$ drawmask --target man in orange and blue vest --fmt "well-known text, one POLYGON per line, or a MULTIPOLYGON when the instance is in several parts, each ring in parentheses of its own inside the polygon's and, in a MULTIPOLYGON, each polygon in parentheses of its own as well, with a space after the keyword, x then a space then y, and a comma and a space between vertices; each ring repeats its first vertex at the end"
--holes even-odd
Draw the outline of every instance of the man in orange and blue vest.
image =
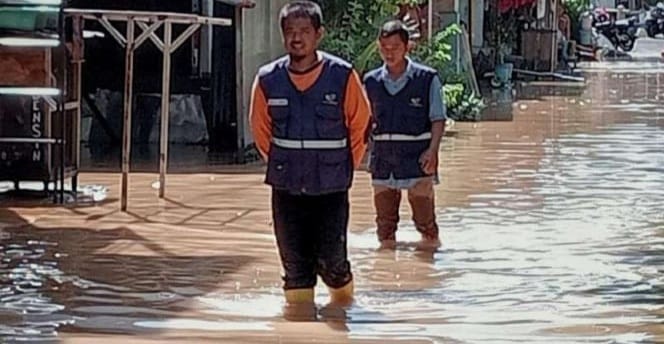
POLYGON ((288 304, 312 303, 318 275, 329 288, 332 303, 346 305, 353 301, 353 276, 348 258, 346 241, 349 216, 349 193, 355 168, 360 164, 366 148, 365 135, 370 115, 368 102, 359 77, 350 64, 337 57, 317 50, 323 33, 321 8, 312 1, 295 1, 284 6, 280 13, 280 23, 287 55, 260 68, 253 89, 250 120, 256 147, 267 162, 266 183, 272 187, 272 208, 274 228, 284 273, 285 298, 288 304))
POLYGON ((436 222, 434 198, 434 184, 438 183, 437 175, 439 146, 445 129, 446 111, 441 94, 441 82, 436 70, 410 60, 407 56, 409 41, 409 32, 405 24, 397 19, 384 24, 380 31, 378 41, 380 54, 384 62, 383 66, 367 73, 364 79, 365 88, 371 103, 373 116, 371 132, 372 148, 370 159, 370 168, 374 190, 374 203, 376 208, 377 236, 383 248, 396 248, 396 235, 399 219, 399 212, 402 190, 407 190, 416 229, 420 232, 422 239, 419 244, 421 248, 431 249, 440 246, 439 229, 436 222))

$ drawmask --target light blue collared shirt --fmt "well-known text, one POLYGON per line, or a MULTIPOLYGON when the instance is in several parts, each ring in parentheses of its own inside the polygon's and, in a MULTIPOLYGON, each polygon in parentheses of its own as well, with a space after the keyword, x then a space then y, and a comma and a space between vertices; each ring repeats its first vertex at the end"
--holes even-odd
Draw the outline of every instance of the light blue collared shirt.
MULTIPOLYGON (((432 80, 430 88, 429 101, 430 106, 429 113, 431 122, 438 121, 444 121, 447 119, 446 112, 446 107, 443 98, 441 94, 442 90, 442 83, 437 74, 432 80)), ((415 72, 411 60, 407 58, 407 66, 404 73, 396 79, 392 79, 389 74, 386 64, 381 67, 381 78, 387 91, 393 96, 402 90, 413 76, 415 72)), ((373 179, 371 184, 376 185, 384 186, 395 189, 408 189, 413 187, 417 182, 431 177, 414 178, 404 179, 397 179, 392 175, 387 179, 373 179)), ((439 179, 437 173, 433 176, 435 184, 439 184, 439 179)))

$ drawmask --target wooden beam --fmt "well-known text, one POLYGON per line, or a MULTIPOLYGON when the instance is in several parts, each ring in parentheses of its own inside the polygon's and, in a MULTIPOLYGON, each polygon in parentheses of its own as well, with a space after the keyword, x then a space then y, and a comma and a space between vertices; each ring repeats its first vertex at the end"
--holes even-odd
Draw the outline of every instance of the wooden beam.
POLYGON ((124 91, 123 128, 122 151, 122 168, 121 191, 121 211, 126 212, 128 200, 128 178, 130 170, 131 148, 131 122, 133 90, 134 50, 135 21, 129 20, 127 24, 127 44, 125 48, 125 76, 124 91))
POLYGON ((78 14, 87 19, 91 19, 100 20, 100 18, 105 18, 110 21, 126 21, 130 18, 136 22, 155 22, 163 20, 167 20, 172 23, 177 24, 209 24, 225 26, 231 26, 232 20, 225 18, 218 18, 208 17, 191 14, 164 12, 140 11, 101 10, 91 9, 83 9, 69 8, 64 10, 66 14, 74 15, 78 14))
POLYGON ((165 198, 165 188, 168 163, 169 134, 170 112, 170 100, 171 62, 171 56, 173 47, 172 32, 172 24, 168 22, 165 24, 164 37, 163 66, 162 75, 161 109, 160 118, 160 150, 159 169, 160 173, 159 198, 165 198))
POLYGON ((236 163, 241 164, 245 162, 245 142, 244 133, 245 129, 244 96, 244 80, 243 69, 244 71, 243 56, 243 13, 240 8, 236 8, 235 13, 235 26, 236 44, 235 48, 236 76, 236 111, 237 149, 236 163))
MULTIPOLYGON (((151 32, 148 37, 155 45, 159 50, 163 52, 164 50, 164 44, 160 38, 153 32, 151 32)), ((136 22, 136 23, 144 32, 149 30, 149 25, 143 22, 136 22)))

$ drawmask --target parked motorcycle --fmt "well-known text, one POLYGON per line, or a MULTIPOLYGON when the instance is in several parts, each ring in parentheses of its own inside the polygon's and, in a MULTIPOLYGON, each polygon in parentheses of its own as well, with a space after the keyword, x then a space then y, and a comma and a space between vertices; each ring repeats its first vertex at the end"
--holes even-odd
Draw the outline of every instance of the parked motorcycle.
POLYGON ((629 17, 631 18, 619 20, 597 23, 595 26, 597 33, 606 37, 615 47, 620 49, 625 52, 630 51, 633 49, 636 37, 638 26, 638 18, 634 17, 629 17))
POLYGON ((660 2, 648 12, 645 23, 645 28, 648 36, 652 38, 659 34, 664 34, 664 4, 660 2))
POLYGON ((598 7, 592 10, 592 22, 593 26, 594 26, 600 23, 605 23, 610 22, 611 18, 611 17, 608 11, 603 7, 598 7))

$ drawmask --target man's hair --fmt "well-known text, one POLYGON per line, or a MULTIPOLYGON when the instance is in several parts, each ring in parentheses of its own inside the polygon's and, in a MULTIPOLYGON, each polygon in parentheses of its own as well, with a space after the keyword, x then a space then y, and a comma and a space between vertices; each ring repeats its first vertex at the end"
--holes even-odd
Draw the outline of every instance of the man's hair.
POLYGON ((409 31, 405 23, 400 20, 390 20, 385 23, 382 26, 379 33, 379 38, 387 38, 396 35, 398 35, 401 40, 406 44, 408 44, 410 36, 409 31))
POLYGON ((286 19, 291 18, 306 18, 310 19, 313 26, 316 30, 320 29, 322 27, 323 19, 322 11, 319 5, 312 1, 294 1, 285 5, 280 11, 279 18, 280 26, 283 30, 286 19))

